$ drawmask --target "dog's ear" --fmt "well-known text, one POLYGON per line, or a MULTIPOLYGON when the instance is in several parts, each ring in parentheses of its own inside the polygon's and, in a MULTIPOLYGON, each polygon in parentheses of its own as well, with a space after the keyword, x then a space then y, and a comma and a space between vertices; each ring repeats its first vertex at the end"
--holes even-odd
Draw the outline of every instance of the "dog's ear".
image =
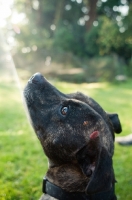
POLYGON ((107 113, 110 120, 113 126, 115 134, 116 133, 121 133, 122 131, 122 129, 121 124, 119 119, 118 114, 115 113, 111 114, 107 113))
POLYGON ((109 190, 112 186, 113 180, 113 176, 112 159, 105 148, 100 146, 99 142, 99 138, 98 137, 94 139, 90 139, 89 143, 78 152, 76 156, 79 164, 84 174, 88 177, 89 177, 89 182, 86 188, 86 193, 89 194, 105 191, 109 190))
POLYGON ((98 161, 96 164, 95 170, 92 177, 91 177, 90 181, 87 186, 86 190, 87 194, 95 193, 98 192, 102 192, 110 190, 113 184, 114 180, 113 176, 112 159, 108 154, 108 153, 105 148, 102 148, 99 156, 98 161))

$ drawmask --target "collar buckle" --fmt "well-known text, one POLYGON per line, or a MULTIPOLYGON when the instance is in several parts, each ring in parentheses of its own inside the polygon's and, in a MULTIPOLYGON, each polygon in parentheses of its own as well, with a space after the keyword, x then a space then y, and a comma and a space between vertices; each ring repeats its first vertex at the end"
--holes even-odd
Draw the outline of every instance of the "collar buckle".
POLYGON ((45 176, 43 179, 42 190, 43 193, 46 193, 46 184, 47 180, 45 176))

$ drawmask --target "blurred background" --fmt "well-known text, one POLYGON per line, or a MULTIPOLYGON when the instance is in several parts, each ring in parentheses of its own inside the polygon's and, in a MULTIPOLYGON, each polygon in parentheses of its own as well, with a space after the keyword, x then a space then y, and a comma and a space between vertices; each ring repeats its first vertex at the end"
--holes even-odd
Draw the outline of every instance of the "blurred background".
POLYGON ((25 80, 29 74, 38 71, 44 73, 47 77, 61 79, 59 80, 74 82, 87 82, 110 81, 121 80, 132 76, 132 13, 132 0, 56 0, 9 0, 7 1, 1 0, 0 9, 0 14, 1 18, 0 25, 3 29, 4 35, 8 44, 20 77, 25 80))
MULTIPOLYGON (((42 150, 41 146, 27 120, 22 99, 22 90, 31 75, 39 71, 60 90, 64 93, 80 91, 93 98, 107 111, 111 113, 118 113, 123 129, 122 136, 132 133, 132 0, 0 0, 0 200, 37 200, 41 195, 42 180, 48 168, 47 160, 42 150)), ((117 182, 116 187, 116 192, 118 200, 132 200, 132 172, 131 168, 132 160, 132 145, 128 146, 121 146, 115 142, 115 153, 113 159, 114 168, 117 182)))

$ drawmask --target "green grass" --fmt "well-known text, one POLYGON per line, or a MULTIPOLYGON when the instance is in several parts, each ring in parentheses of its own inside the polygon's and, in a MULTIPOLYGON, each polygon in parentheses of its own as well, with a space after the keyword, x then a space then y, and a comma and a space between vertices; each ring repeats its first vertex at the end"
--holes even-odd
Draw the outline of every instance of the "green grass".
MULTIPOLYGON (((22 102, 20 93, 14 84, 0 84, 0 152, 0 200, 35 200, 40 198, 41 192, 41 187, 42 179, 47 169, 47 159, 44 154, 38 140, 30 126, 26 117, 22 102)), ((131 102, 132 94, 132 81, 128 81, 128 82, 120 84, 110 84, 106 83, 94 84, 74 84, 59 82, 55 82, 54 85, 63 92, 68 93, 77 91, 81 91, 90 96, 94 98, 103 108, 109 112, 118 112, 122 124, 123 130, 122 135, 126 135, 132 132, 132 106, 131 102)), ((119 200, 132 200, 132 194, 131 190, 132 186, 132 171, 131 169, 132 147, 123 147, 116 144, 115 146, 114 165, 115 172, 118 183, 116 185, 116 192, 119 200)))

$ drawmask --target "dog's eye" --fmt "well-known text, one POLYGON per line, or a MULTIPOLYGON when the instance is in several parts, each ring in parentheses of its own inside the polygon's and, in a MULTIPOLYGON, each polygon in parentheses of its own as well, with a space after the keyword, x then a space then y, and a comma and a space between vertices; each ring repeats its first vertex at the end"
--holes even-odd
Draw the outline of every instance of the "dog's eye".
POLYGON ((61 112, 62 115, 66 115, 68 111, 69 108, 67 107, 62 107, 61 112))

